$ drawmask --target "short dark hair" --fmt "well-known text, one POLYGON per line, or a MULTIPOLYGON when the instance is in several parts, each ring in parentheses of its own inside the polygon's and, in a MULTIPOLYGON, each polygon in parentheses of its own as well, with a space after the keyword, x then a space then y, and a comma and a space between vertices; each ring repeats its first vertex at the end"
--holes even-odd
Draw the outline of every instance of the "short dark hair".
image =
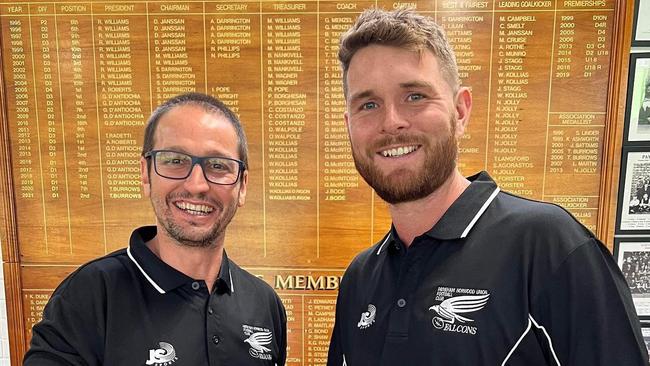
POLYGON ((244 164, 244 169, 248 168, 248 149, 246 136, 240 121, 231 109, 226 106, 223 102, 214 97, 201 93, 193 92, 176 96, 168 100, 157 108, 150 116, 145 128, 142 156, 153 149, 155 134, 159 120, 168 112, 174 108, 185 105, 195 105, 204 108, 206 112, 223 114, 232 124, 235 129, 238 140, 238 150, 239 158, 244 164))

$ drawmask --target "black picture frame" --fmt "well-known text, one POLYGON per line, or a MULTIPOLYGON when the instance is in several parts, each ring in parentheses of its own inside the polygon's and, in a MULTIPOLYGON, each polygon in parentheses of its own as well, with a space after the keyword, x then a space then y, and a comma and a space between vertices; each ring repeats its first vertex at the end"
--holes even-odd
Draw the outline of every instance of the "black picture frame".
POLYGON ((632 42, 632 47, 650 47, 650 0, 635 0, 635 7, 633 23, 632 42), (643 22, 639 22, 639 19, 647 19, 643 22))
MULTIPOLYGON (((650 327, 650 236, 645 236, 641 237, 614 237, 614 257, 626 280, 630 289, 637 314, 643 325, 646 324, 650 327)), ((648 335, 650 343, 650 332, 648 335)))
POLYGON ((621 165, 621 172, 619 181, 617 214, 616 217, 616 227, 615 234, 623 234, 650 235, 650 147, 642 146, 624 146, 622 150, 621 165))
POLYGON ((641 329, 643 340, 650 357, 650 322, 642 322, 641 325, 641 329))
POLYGON ((628 80, 628 88, 627 92, 624 129, 624 140, 626 144, 643 145, 650 146, 650 52, 630 54, 630 60, 628 80))

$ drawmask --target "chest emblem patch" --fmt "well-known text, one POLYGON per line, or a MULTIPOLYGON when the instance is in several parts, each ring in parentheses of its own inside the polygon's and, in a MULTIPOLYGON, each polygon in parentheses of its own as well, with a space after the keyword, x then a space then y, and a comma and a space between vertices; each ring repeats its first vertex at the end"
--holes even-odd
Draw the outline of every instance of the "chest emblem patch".
POLYGON ((146 360, 146 365, 162 366, 166 366, 171 365, 178 360, 173 346, 166 342, 159 342, 159 348, 149 350, 149 357, 147 361, 146 360))
POLYGON ((360 320, 357 325, 359 329, 365 329, 371 326, 375 321, 376 312, 376 308, 373 304, 369 304, 368 306, 368 310, 364 312, 362 312, 360 320))
POLYGON ((436 313, 431 322, 436 329, 448 332, 454 332, 474 335, 478 331, 477 327, 467 324, 475 321, 469 317, 468 313, 476 312, 484 308, 488 301, 490 295, 488 290, 444 287, 438 287, 435 299, 437 303, 428 308, 436 313))
POLYGON ((244 335, 248 337, 242 342, 250 344, 249 353, 254 358, 265 360, 272 360, 271 349, 266 346, 272 343, 273 337, 272 333, 269 329, 260 327, 246 325, 242 325, 244 335))

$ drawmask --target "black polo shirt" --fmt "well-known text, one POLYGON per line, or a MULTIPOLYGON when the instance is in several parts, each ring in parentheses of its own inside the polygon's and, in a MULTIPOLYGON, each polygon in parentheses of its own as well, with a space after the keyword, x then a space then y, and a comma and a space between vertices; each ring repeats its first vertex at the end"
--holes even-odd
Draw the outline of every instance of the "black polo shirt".
POLYGON ((161 261, 144 243, 156 235, 156 227, 143 227, 134 231, 128 247, 84 265, 65 279, 55 291, 44 310, 43 320, 34 326, 30 348, 25 357, 24 365, 104 365, 108 366, 127 365, 178 366, 215 365, 284 365, 286 356, 286 314, 280 299, 269 285, 239 267, 224 254, 218 279, 211 293, 203 281, 190 278, 161 261))
POLYGON ((647 365, 648 361, 641 336, 639 324, 626 283, 610 253, 590 232, 561 207, 517 197, 501 191, 486 172, 470 178, 472 182, 433 228, 415 239, 408 250, 392 229, 384 239, 355 258, 342 278, 336 310, 336 320, 329 353, 328 366, 395 365, 413 366, 498 365, 538 366, 542 365, 601 366, 647 365))

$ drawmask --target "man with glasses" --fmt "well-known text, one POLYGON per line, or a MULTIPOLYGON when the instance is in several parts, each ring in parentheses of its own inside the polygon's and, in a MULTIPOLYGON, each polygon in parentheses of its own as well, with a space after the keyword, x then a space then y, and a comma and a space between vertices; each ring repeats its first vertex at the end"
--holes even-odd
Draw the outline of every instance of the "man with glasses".
POLYGON ((246 138, 238 118, 221 102, 204 94, 188 93, 171 99, 154 111, 146 127, 141 165, 142 185, 145 195, 150 198, 156 218, 156 225, 139 228, 133 232, 128 247, 84 265, 72 274, 56 289, 44 311, 43 320, 33 327, 31 346, 25 357, 24 365, 153 365, 157 366, 192 365, 284 365, 286 356, 286 314, 280 299, 270 286, 242 269, 227 257, 224 246, 226 228, 245 199, 248 179, 246 138))

